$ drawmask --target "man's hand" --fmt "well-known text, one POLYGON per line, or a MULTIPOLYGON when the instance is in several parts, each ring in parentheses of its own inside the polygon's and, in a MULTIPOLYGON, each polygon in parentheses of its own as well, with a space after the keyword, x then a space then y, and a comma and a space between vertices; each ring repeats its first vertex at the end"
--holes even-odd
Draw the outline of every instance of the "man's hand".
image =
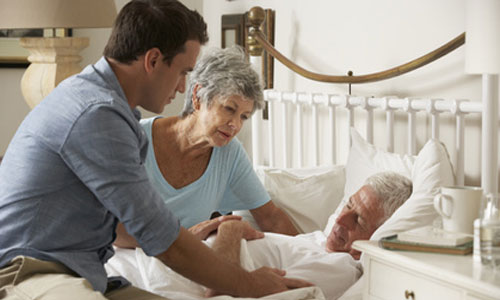
POLYGON ((284 277, 286 273, 285 271, 273 268, 266 267, 262 267, 250 273, 255 279, 253 290, 255 291, 255 295, 252 297, 261 297, 269 294, 273 294, 278 292, 282 292, 291 289, 313 286, 313 284, 304 280, 284 277))
MULTIPOLYGON (((251 280, 245 285, 246 291, 242 291, 239 295, 245 295, 245 297, 251 297, 256 298, 297 288, 313 286, 314 285, 304 280, 284 277, 286 272, 278 269, 266 267, 263 267, 251 272, 251 280)), ((211 297, 221 294, 211 289, 207 289, 205 296, 211 297)))
POLYGON ((218 229, 219 225, 226 221, 233 220, 241 220, 241 216, 231 215, 224 215, 213 219, 204 221, 191 227, 187 230, 191 233, 197 237, 201 240, 203 240, 207 238, 212 232, 218 229))

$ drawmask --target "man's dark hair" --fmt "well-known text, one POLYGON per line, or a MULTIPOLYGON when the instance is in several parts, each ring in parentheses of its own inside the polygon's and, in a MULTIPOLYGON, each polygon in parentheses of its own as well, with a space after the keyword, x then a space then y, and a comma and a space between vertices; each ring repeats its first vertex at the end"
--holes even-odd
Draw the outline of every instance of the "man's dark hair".
POLYGON ((114 59, 122 63, 129 63, 153 48, 158 48, 165 57, 164 61, 170 64, 176 55, 185 51, 185 43, 189 40, 194 40, 199 41, 202 45, 208 41, 207 26, 202 17, 198 12, 189 9, 179 2, 175 0, 132 0, 124 6, 116 18, 110 38, 104 50, 104 56, 114 59))

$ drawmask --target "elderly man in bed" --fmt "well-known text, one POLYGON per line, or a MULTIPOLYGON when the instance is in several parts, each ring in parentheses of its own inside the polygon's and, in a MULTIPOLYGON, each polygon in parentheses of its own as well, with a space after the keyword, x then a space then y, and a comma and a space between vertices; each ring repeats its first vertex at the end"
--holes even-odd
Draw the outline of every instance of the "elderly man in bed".
MULTIPOLYGON (((249 210, 262 230, 279 233, 294 235, 298 233, 286 214, 282 210, 275 206, 255 173, 244 149, 236 137, 246 120, 250 118, 256 109, 263 107, 263 95, 259 77, 250 64, 241 48, 232 47, 225 49, 214 48, 199 59, 190 75, 184 108, 180 116, 166 117, 158 117, 140 120, 150 142, 145 164, 148 175, 168 208, 180 219, 181 225, 203 240, 224 221, 234 219, 242 219, 238 216, 226 216, 210 219, 213 212, 227 213, 236 210, 249 210)), ((125 232, 124 227, 120 224, 117 231, 118 236, 115 245, 124 248, 132 248, 136 246, 134 239, 125 232)))
MULTIPOLYGON (((307 280, 320 287, 327 299, 335 299, 342 295, 361 276, 361 268, 359 262, 360 253, 350 247, 354 241, 369 239, 376 229, 388 219, 409 197, 412 192, 412 183, 408 178, 393 172, 383 172, 370 176, 358 191, 352 195, 338 217, 328 237, 320 231, 294 236, 270 233, 263 234, 251 228, 248 223, 239 221, 227 221, 220 225, 216 236, 212 236, 206 241, 211 247, 231 261, 251 270, 264 266, 283 269, 290 276, 307 280)), ((127 270, 115 260, 111 260, 107 270, 113 272, 120 270, 130 276, 140 285, 145 283, 145 288, 168 297, 180 292, 187 293, 195 298, 204 292, 203 288, 181 278, 163 266, 150 261, 146 262, 140 257, 144 256, 140 250, 127 253, 118 251, 117 256, 128 257, 135 261, 127 270), (137 278, 137 267, 145 277, 137 278)), ((214 295, 214 291, 209 290, 208 295, 214 295)))
POLYGON ((266 234, 266 238, 238 243, 246 231, 252 231, 242 222, 230 222, 219 227, 219 232, 214 245, 215 249, 223 249, 222 253, 236 262, 243 257, 242 265, 249 269, 257 268, 265 265, 286 270, 288 275, 298 278, 306 279, 321 288, 327 299, 335 299, 342 295, 344 291, 354 283, 361 274, 358 262, 361 252, 352 249, 352 243, 357 240, 368 240, 375 231, 381 225, 410 197, 412 190, 412 182, 404 176, 393 172, 383 172, 370 176, 358 191, 350 197, 348 201, 337 218, 331 231, 327 238, 321 231, 291 237, 275 234, 266 234), (240 253, 241 246, 241 256, 235 255, 240 253))

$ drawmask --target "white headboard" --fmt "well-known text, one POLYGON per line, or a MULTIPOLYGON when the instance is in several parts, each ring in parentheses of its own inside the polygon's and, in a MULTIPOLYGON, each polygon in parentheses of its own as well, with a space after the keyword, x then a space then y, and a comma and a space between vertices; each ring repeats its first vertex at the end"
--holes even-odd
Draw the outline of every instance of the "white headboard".
POLYGON ((440 129, 440 114, 450 114, 455 117, 456 131, 455 145, 446 145, 456 150, 456 158, 454 164, 457 185, 464 185, 464 169, 465 119, 467 115, 481 114, 483 104, 466 100, 446 99, 430 99, 386 97, 369 97, 298 92, 283 92, 272 90, 265 90, 265 99, 268 103, 268 120, 263 120, 261 112, 253 115, 252 122, 252 157, 254 165, 264 165, 274 167, 299 167, 344 163, 338 157, 337 149, 348 152, 349 148, 348 142, 342 145, 338 140, 338 136, 349 136, 348 128, 355 126, 355 110, 362 111, 366 116, 363 121, 365 126, 365 137, 369 143, 374 143, 374 116, 377 111, 383 112, 385 116, 385 133, 386 151, 394 152, 394 131, 395 125, 394 116, 399 112, 406 115, 407 138, 406 143, 406 152, 411 155, 416 155, 418 151, 417 147, 416 120, 417 114, 426 114, 430 122, 431 138, 439 139, 440 129), (343 119, 336 117, 343 112, 347 114, 346 125, 341 127, 338 123, 343 119), (339 127, 344 130, 343 134, 338 133, 339 127), (295 120, 290 123, 289 119, 295 120))

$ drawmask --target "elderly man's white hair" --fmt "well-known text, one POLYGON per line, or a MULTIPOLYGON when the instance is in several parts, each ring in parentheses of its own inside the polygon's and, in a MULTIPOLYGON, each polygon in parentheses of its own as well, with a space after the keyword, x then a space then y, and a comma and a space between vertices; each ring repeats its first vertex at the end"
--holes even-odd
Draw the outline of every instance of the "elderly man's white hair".
POLYGON ((370 186, 382 203, 384 211, 384 218, 380 221, 380 225, 387 220, 410 196, 412 192, 412 183, 410 179, 398 173, 386 171, 388 172, 383 172, 377 173, 367 178, 364 184, 370 186))

